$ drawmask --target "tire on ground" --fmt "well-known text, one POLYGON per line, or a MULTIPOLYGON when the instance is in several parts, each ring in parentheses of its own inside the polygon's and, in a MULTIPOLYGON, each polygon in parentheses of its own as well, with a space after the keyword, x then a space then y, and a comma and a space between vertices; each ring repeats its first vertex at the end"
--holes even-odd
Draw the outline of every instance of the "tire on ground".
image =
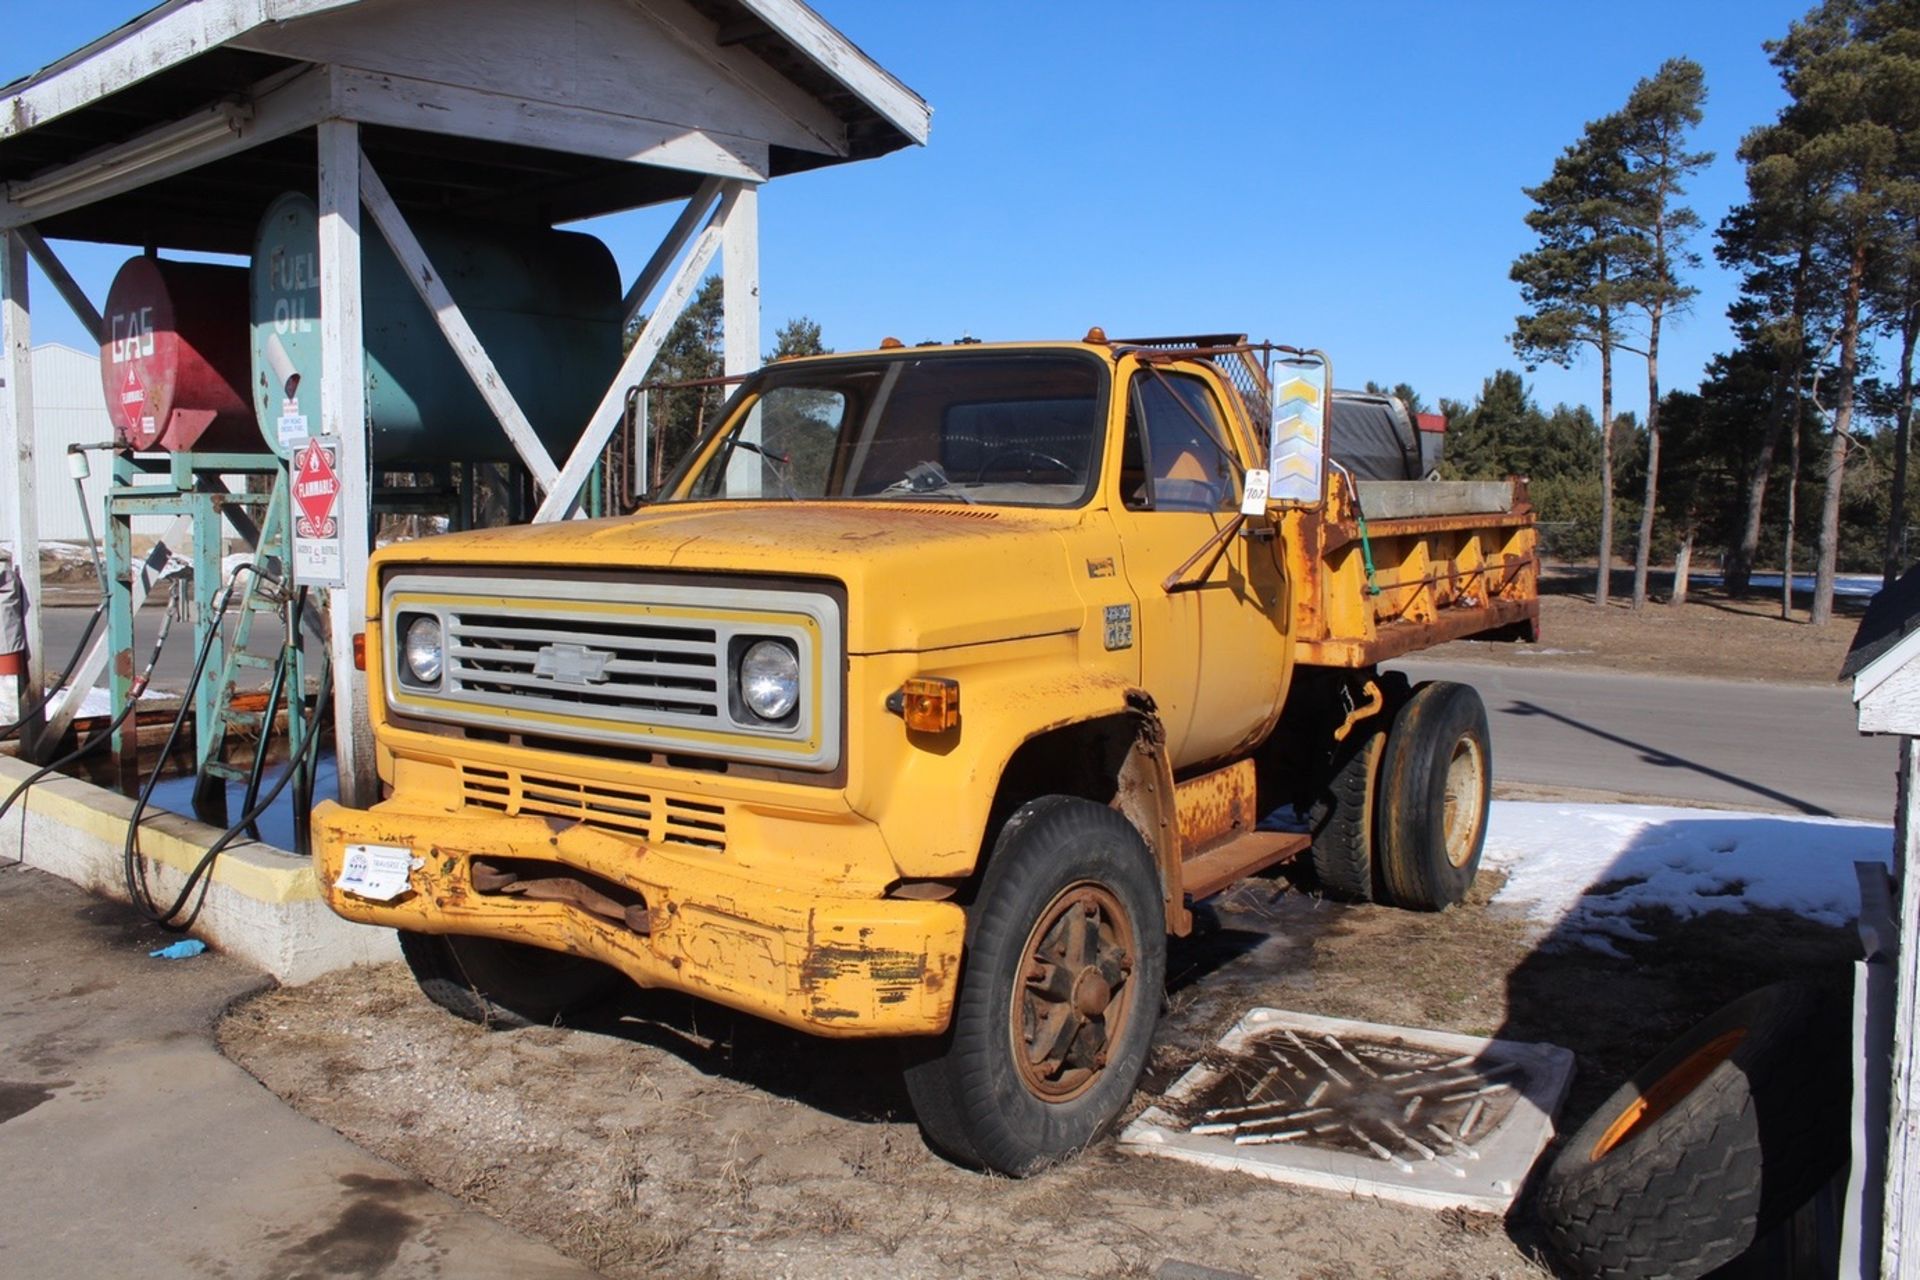
POLYGON ((1163 996, 1166 950, 1162 885, 1150 852, 1129 822, 1110 808, 1075 798, 1047 797, 1022 807, 1003 827, 968 919, 965 960, 951 1025, 946 1036, 911 1048, 904 1079, 928 1144, 956 1162, 1022 1177, 1079 1151, 1102 1136, 1127 1104, 1142 1072, 1163 996))
POLYGON ((1345 743, 1336 744, 1330 779, 1310 810, 1309 820, 1313 841, 1309 852, 1316 884, 1328 897, 1350 902, 1370 902, 1375 896, 1374 840, 1376 782, 1386 737, 1378 724, 1363 721, 1345 743))
POLYGON ((1643 1066, 1568 1141, 1541 1182, 1537 1206, 1551 1248, 1569 1274, 1594 1280, 1661 1276, 1677 1280, 1706 1275, 1739 1255, 1793 1213, 1843 1166, 1849 1147, 1850 1086, 1849 1007, 1844 995, 1807 983, 1782 983, 1757 990, 1720 1009, 1643 1066))
POLYGON ((435 1003, 464 1019, 490 1027, 513 1028, 560 1023, 603 1002, 619 988, 623 977, 616 970, 582 957, 490 938, 420 933, 402 930, 398 932, 402 954, 422 991, 435 1003))
POLYGON ((1376 784, 1375 859, 1382 899, 1394 905, 1418 910, 1441 910, 1463 899, 1474 882, 1482 852, 1491 787, 1491 756, 1486 712, 1477 692, 1469 686, 1437 680, 1417 687, 1395 715, 1387 734, 1376 784))

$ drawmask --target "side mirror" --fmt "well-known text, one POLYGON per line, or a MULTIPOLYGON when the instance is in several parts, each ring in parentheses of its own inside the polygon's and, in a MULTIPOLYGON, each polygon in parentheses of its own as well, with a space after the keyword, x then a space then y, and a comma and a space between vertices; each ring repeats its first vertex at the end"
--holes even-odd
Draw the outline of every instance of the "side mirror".
POLYGON ((1269 443, 1269 500, 1273 505, 1294 508, 1318 507, 1325 499, 1327 411, 1332 380, 1329 360, 1320 352, 1309 352, 1277 361, 1272 401, 1269 443))

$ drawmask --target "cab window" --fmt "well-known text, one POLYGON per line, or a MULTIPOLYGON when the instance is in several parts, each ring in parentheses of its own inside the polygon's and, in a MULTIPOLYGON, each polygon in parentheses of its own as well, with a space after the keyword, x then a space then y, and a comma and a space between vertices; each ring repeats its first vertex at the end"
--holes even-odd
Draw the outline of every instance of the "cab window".
POLYGON ((1129 509, 1198 512, 1230 510, 1237 506, 1236 466, 1227 443, 1227 432, 1203 380, 1187 375, 1148 372, 1136 375, 1131 388, 1121 467, 1122 500, 1129 509))

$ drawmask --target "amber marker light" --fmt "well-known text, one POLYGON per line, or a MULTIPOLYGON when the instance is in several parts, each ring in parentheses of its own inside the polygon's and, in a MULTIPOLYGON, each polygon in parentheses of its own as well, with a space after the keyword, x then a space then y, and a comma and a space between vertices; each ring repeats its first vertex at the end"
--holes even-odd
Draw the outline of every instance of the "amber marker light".
POLYGON ((888 336, 882 339, 880 343, 880 349, 885 350, 893 350, 904 348, 904 343, 896 337, 888 336))
POLYGON ((933 677, 913 677, 905 681, 901 689, 895 696, 899 704, 897 708, 908 728, 917 732, 938 733, 957 727, 960 718, 958 681, 949 678, 933 677))
POLYGON ((366 669, 366 636, 363 631, 352 635, 352 652, 354 668, 363 673, 366 669))

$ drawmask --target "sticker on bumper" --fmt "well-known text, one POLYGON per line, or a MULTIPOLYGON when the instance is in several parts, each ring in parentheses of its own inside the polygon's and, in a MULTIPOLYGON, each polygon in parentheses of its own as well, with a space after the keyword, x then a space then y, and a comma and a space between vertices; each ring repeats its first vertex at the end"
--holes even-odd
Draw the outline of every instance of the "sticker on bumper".
POLYGON ((335 882, 335 888, 369 900, 389 902, 411 889, 409 878, 411 870, 425 863, 415 858, 411 848, 368 844, 350 844, 345 847, 342 869, 335 882))

